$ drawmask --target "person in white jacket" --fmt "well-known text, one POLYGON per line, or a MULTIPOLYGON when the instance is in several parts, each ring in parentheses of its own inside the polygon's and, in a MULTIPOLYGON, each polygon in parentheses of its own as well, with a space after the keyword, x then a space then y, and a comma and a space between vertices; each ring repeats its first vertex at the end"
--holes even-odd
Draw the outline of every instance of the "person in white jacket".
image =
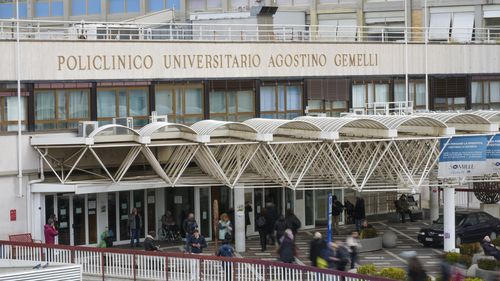
POLYGON ((351 264, 351 269, 353 269, 354 268, 356 263, 357 263, 357 259, 358 253, 361 248, 362 247, 360 242, 359 233, 355 230, 346 240, 346 245, 349 250, 350 254, 351 264))

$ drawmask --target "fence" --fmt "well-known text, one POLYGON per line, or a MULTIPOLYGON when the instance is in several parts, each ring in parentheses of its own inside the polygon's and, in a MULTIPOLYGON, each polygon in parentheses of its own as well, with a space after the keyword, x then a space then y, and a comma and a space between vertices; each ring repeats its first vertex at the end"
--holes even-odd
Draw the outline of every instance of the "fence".
POLYGON ((255 281, 253 280, 272 281, 277 280, 286 281, 356 281, 361 280, 388 281, 389 279, 379 278, 351 273, 299 265, 253 259, 230 258, 202 255, 160 252, 148 252, 135 250, 117 249, 108 249, 79 246, 49 245, 38 243, 31 243, 0 241, 0 258, 33 261, 35 265, 42 262, 57 263, 70 263, 82 265, 83 275, 107 278, 119 278, 135 280, 202 280, 206 281, 227 280, 255 281))
MULTIPOLYGON (((19 39, 34 40, 132 40, 195 41, 246 41, 295 42, 309 41, 322 42, 374 42, 405 43, 406 38, 413 43, 433 42, 446 43, 500 43, 500 28, 461 28, 457 27, 441 28, 431 28, 395 26, 347 26, 325 25, 293 25, 259 24, 181 23, 144 23, 110 22, 59 21, 43 20, 19 20, 19 39)), ((13 19, 0 20, 0 40, 12 40, 17 38, 17 21, 13 19)))

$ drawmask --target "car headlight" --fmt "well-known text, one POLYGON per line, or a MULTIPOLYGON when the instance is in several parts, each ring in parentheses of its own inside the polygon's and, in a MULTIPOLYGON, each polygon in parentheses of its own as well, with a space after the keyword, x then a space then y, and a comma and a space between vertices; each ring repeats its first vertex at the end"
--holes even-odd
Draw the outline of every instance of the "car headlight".
POLYGON ((419 235, 425 235, 425 232, 421 231, 423 232, 419 232, 419 235))
POLYGON ((442 233, 438 234, 438 237, 444 237, 444 235, 445 234, 442 233))

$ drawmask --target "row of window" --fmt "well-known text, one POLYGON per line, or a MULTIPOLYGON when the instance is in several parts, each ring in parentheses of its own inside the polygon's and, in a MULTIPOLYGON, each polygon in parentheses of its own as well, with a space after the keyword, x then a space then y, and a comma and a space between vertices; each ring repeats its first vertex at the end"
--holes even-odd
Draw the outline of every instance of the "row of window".
MULTIPOLYGON (((289 119, 295 118, 303 113, 303 87, 301 83, 279 83, 260 85, 259 103, 256 102, 255 90, 247 89, 213 90, 209 92, 209 103, 205 109, 203 84, 184 84, 156 85, 153 100, 151 101, 148 86, 109 88, 105 87, 97 88, 95 100, 96 116, 101 125, 111 123, 114 117, 134 117, 134 125, 139 127, 149 123, 150 103, 154 103, 154 110, 160 115, 168 115, 170 122, 189 124, 202 120, 207 115, 214 120, 243 121, 255 117, 289 119), (257 107, 261 115, 256 115, 257 107)), ((35 131, 59 129, 77 128, 78 121, 91 120, 91 100, 90 89, 55 89, 43 90, 34 89, 34 127, 35 131)), ((388 81, 369 81, 353 81, 349 89, 334 88, 328 91, 351 91, 351 95, 341 99, 333 98, 319 99, 312 93, 308 93, 307 109, 309 113, 324 113, 328 116, 340 116, 340 113, 349 111, 349 104, 354 109, 360 108, 371 110, 375 102, 406 101, 405 82, 395 81, 393 85, 388 81)), ((483 80, 470 82, 470 109, 500 109, 500 80, 483 80)), ((0 91, 0 131, 17 131, 18 106, 16 94, 0 91)), ((439 92, 431 95, 431 109, 439 111, 468 109, 466 96, 446 94, 439 92)), ((409 100, 413 101, 414 109, 424 109, 426 100, 425 95, 425 81, 412 79, 409 83, 409 100)), ((27 97, 23 95, 21 110, 23 131, 27 128, 27 97)))
MULTIPOLYGON (((62 0, 33 0, 34 6, 34 17, 56 17, 64 15, 64 6, 65 2, 62 0)), ((69 3, 71 16, 97 15, 101 14, 101 2, 106 0, 70 0, 69 3)), ((140 13, 141 0, 109 0, 109 5, 108 9, 110 14, 117 14, 140 13)), ((173 9, 178 10, 180 7, 180 0, 148 0, 147 9, 148 7, 148 12, 154 12, 166 9, 173 9)), ((0 2, 0 18, 16 18, 16 6, 15 1, 0 2)), ((20 18, 27 18, 27 0, 21 0, 19 4, 19 14, 20 18)))

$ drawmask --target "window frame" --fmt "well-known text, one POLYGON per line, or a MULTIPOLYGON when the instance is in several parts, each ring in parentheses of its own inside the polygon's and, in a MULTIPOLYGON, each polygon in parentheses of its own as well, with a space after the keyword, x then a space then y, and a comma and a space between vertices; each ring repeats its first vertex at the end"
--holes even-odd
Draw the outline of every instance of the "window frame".
POLYGON ((90 89, 75 88, 53 89, 46 89, 40 88, 33 92, 35 105, 33 119, 35 131, 60 130, 73 130, 78 128, 76 127, 60 127, 59 124, 62 123, 67 123, 65 124, 73 123, 81 121, 87 121, 91 120, 91 106, 90 89), (88 105, 87 111, 88 113, 87 118, 79 118, 77 119, 69 118, 70 114, 69 97, 72 91, 84 91, 87 93, 88 105), (37 120, 37 111, 36 96, 41 92, 52 92, 54 95, 54 119, 42 120, 37 120), (59 91, 63 91, 65 96, 65 110, 67 117, 66 119, 59 119, 58 117, 59 99, 57 93, 59 91), (50 129, 37 129, 37 124, 54 124, 54 128, 50 129))
MULTIPOLYGON (((89 0, 82 0, 85 1, 85 12, 82 14, 75 15, 73 12, 73 5, 75 1, 76 0, 72 0, 70 1, 71 5, 70 9, 71 13, 71 17, 85 16, 89 16, 100 15, 101 13, 101 9, 99 6, 99 13, 95 13, 89 14, 89 6, 92 4, 89 4, 89 0)), ((98 0, 100 5, 101 5, 103 0, 98 0)))
POLYGON ((327 117, 339 117, 341 113, 348 112, 349 110, 349 101, 347 100, 336 100, 338 101, 328 100, 308 99, 308 107, 311 101, 320 101, 321 103, 321 108, 319 109, 312 109, 308 108, 308 112, 311 113, 325 113, 327 117), (343 102, 345 103, 345 107, 341 108, 335 108, 331 105, 336 102, 343 102), (331 106, 327 107, 327 105, 329 102, 331 106))
MULTIPOLYGON (((275 111, 266 111, 262 110, 262 101, 259 105, 260 111, 260 115, 274 115, 273 119, 290 119, 287 115, 296 113, 300 116, 304 114, 304 91, 302 82, 277 82, 273 83, 263 83, 259 88, 266 87, 274 87, 275 99, 276 103, 275 104, 275 111), (300 91, 300 110, 288 110, 288 86, 299 87, 300 91), (280 108, 279 88, 284 87, 283 106, 284 110, 280 112, 279 106, 280 108), (285 118, 278 118, 276 117, 284 114, 285 118)), ((262 92, 260 92, 260 99, 262 100, 262 92)))
POLYGON ((34 0, 33 4, 34 8, 34 17, 37 18, 57 17, 62 17, 64 16, 65 2, 62 0, 34 0), (48 13, 50 14, 41 16, 42 15, 37 15, 37 3, 48 3, 49 10, 48 13), (60 2, 62 5, 62 14, 60 15, 54 15, 53 12, 53 3, 55 2, 60 2))
MULTIPOLYGON (((17 97, 13 95, 9 96, 7 95, 4 95, 0 96, 0 133, 5 133, 14 132, 18 130, 13 131, 9 131, 8 128, 9 125, 16 125, 17 127, 18 122, 17 118, 14 120, 9 121, 7 116, 8 112, 6 109, 7 107, 7 99, 5 98, 12 97, 17 97)), ((21 99, 24 106, 24 117, 22 121, 21 119, 21 127, 23 128, 22 131, 26 131, 28 126, 28 97, 26 96, 21 96, 21 99)))
POLYGON ((121 118, 132 117, 134 120, 134 128, 138 122, 135 122, 136 119, 144 119, 149 120, 149 111, 151 102, 150 100, 148 87, 134 86, 136 87, 101 87, 97 88, 96 93, 96 103, 97 101, 96 108, 97 114, 99 113, 99 107, 98 97, 100 91, 113 91, 115 95, 115 117, 100 117, 97 115, 97 121, 102 122, 108 122, 108 121, 112 123, 113 118, 121 118), (130 91, 134 90, 145 90, 147 98, 147 106, 146 104, 147 110, 146 115, 134 116, 130 116, 130 91), (126 116, 120 116, 119 111, 120 113, 119 104, 120 106, 119 99, 119 95, 120 91, 126 91, 126 116))
MULTIPOLYGON (((419 84, 423 84, 425 91, 425 80, 421 79, 409 79, 408 88, 409 98, 413 103, 413 109, 414 109, 421 110, 419 109, 426 110, 425 101, 423 105, 417 105, 416 101, 418 96, 417 89, 417 85, 419 84), (413 95, 412 92, 412 87, 413 89, 413 95)), ((405 85, 405 81, 403 80, 395 80, 394 83, 394 90, 393 101, 396 102, 396 85, 403 85, 403 90, 405 85)), ((424 101, 425 99, 425 92, 424 90, 424 101)), ((430 94, 430 92, 428 89, 427 93, 430 94)))
MULTIPOLYGON (((500 79, 496 78, 498 79, 492 79, 486 80, 482 79, 478 80, 472 80, 471 83, 471 108, 482 109, 488 110, 491 109, 500 109, 500 102, 491 102, 491 83, 494 82, 500 83, 500 79), (475 103, 472 99, 472 83, 476 83, 474 82, 481 83, 481 103, 475 103), (487 91, 485 91, 485 84, 489 85, 487 91)), ((500 96, 499 99, 500 101, 500 96)))
POLYGON ((128 1, 133 1, 131 0, 119 0, 123 2, 123 12, 112 12, 111 9, 111 1, 109 0, 105 0, 108 1, 107 8, 107 14, 111 15, 136 14, 140 14, 141 10, 140 5, 141 5, 141 1, 139 0, 139 10, 137 11, 128 11, 127 8, 128 1))
MULTIPOLYGON (((377 96, 376 85, 388 85, 387 102, 390 102, 391 98, 391 86, 392 82, 387 80, 384 81, 382 80, 377 81, 373 80, 359 80, 357 81, 353 81, 351 85, 351 99, 354 103, 353 91, 353 87, 361 85, 364 86, 364 104, 363 109, 369 110, 374 108, 373 105, 376 101, 377 100, 377 96), (369 87, 372 87, 373 95, 373 101, 369 100, 369 87), (367 104, 372 104, 372 106, 367 106, 367 104)), ((352 106, 354 110, 354 108, 358 109, 361 107, 356 107, 352 106)))
POLYGON ((224 93, 225 99, 225 113, 212 113, 210 105, 209 106, 209 113, 210 119, 222 120, 227 121, 234 121, 239 122, 244 121, 238 118, 244 116, 252 116, 248 119, 255 117, 255 97, 256 93, 255 90, 216 90, 212 89, 209 94, 211 96, 215 92, 220 92, 224 93), (250 112, 239 112, 238 93, 240 92, 248 92, 252 93, 253 106, 253 110, 250 112), (229 112, 229 104, 230 94, 235 94, 235 107, 236 109, 234 113, 229 112), (216 117, 223 117, 223 119, 216 119, 216 117), (229 117, 234 117, 234 120, 233 120, 229 117))
POLYGON ((203 84, 160 84, 155 86, 155 111, 158 104, 156 100, 156 95, 160 91, 170 91, 172 94, 172 114, 168 116, 170 122, 175 123, 190 124, 194 124, 184 122, 184 120, 192 118, 200 120, 200 121, 204 119, 205 109, 204 102, 205 104, 204 88, 203 84), (202 112, 198 114, 186 114, 186 97, 187 89, 197 89, 201 90, 201 106, 202 112), (182 101, 182 113, 178 115, 177 108, 177 91, 179 89, 182 101), (177 122, 180 118, 183 122, 177 122))

